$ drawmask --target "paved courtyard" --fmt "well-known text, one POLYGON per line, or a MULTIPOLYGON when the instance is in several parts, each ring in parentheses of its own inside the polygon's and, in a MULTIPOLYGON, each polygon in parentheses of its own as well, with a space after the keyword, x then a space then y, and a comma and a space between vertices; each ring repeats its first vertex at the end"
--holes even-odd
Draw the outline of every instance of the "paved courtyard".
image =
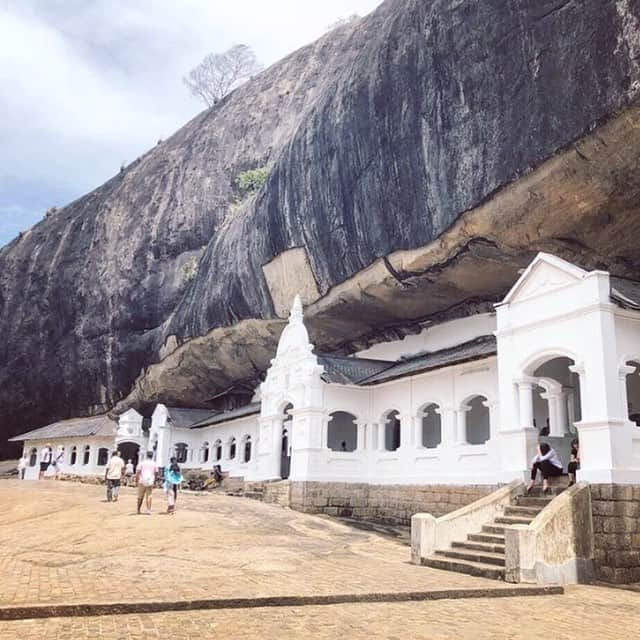
MULTIPOLYGON (((153 516, 135 516, 135 494, 126 489, 117 504, 107 504, 101 487, 51 481, 32 483, 9 480, 0 482, 0 498, 4 507, 0 527, 0 607, 86 603, 170 602, 197 599, 244 598, 427 591, 465 588, 493 589, 505 587, 497 582, 410 565, 408 546, 331 520, 239 498, 217 495, 180 495, 176 517, 161 514, 164 503, 158 491, 153 516)), ((0 622, 0 638, 40 638, 53 635, 58 639, 95 638, 257 638, 337 638, 529 638, 551 635, 558 638, 621 638, 625 629, 640 628, 640 593, 596 587, 575 587, 558 596, 471 599, 424 602, 335 604, 320 606, 247 608, 42 619, 0 622)))

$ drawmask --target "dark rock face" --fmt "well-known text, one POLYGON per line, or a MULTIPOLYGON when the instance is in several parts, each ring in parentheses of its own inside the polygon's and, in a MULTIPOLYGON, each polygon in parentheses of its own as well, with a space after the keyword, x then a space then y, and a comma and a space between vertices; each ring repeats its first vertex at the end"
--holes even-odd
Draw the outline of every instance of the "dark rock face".
POLYGON ((389 0, 373 14, 293 54, 227 97, 103 186, 46 219, 0 252, 0 422, 8 435, 56 418, 159 400, 200 405, 231 381, 254 379, 267 364, 282 324, 278 316, 300 282, 278 280, 268 268, 301 247, 304 264, 296 271, 307 291, 307 318, 319 347, 351 349, 384 336, 414 330, 421 322, 480 309, 500 295, 533 252, 543 248, 593 266, 640 278, 638 231, 638 113, 632 103, 640 89, 640 0, 528 0, 476 2, 469 0, 389 0), (238 172, 267 164, 272 167, 266 186, 253 198, 232 205, 238 172))

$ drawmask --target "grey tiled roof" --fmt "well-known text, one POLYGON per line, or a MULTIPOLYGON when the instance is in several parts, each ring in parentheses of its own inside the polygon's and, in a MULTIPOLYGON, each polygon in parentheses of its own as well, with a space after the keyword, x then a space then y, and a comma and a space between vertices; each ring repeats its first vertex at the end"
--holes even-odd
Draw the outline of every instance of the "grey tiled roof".
POLYGON ((375 374, 359 383, 365 385, 371 385, 431 370, 487 357, 497 353, 496 338, 492 335, 486 335, 456 346, 432 352, 424 353, 399 362, 379 373, 375 374))
POLYGON ((114 435, 117 428, 117 421, 111 418, 106 414, 98 416, 72 419, 56 422, 51 424, 15 437, 10 439, 10 441, 20 441, 36 439, 51 439, 69 437, 100 436, 110 436, 114 435))
POLYGON ((261 408, 261 402, 255 402, 233 410, 219 412, 215 414, 210 414, 210 416, 194 424, 192 424, 190 428, 200 428, 229 421, 235 419, 246 416, 259 413, 261 408))
POLYGON ((610 296, 611 300, 620 306, 633 309, 640 310, 640 282, 618 277, 610 276, 610 296))
POLYGON ((323 354, 317 356, 319 363, 325 368, 322 377, 325 382, 340 384, 359 384, 362 380, 379 373, 395 365, 396 362, 344 356, 335 356, 323 354))
POLYGON ((188 428, 201 421, 214 415, 217 413, 209 409, 193 409, 185 408, 167 407, 169 417, 173 426, 177 428, 188 428))

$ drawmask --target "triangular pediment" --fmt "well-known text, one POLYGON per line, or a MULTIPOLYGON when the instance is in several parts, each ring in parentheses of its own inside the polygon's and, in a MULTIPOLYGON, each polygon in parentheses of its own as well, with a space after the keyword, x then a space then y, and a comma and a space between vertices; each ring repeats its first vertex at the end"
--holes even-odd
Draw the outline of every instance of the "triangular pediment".
POLYGON ((532 298, 575 283, 583 279, 588 272, 558 257, 544 253, 539 253, 515 284, 504 299, 501 304, 508 304, 532 298))

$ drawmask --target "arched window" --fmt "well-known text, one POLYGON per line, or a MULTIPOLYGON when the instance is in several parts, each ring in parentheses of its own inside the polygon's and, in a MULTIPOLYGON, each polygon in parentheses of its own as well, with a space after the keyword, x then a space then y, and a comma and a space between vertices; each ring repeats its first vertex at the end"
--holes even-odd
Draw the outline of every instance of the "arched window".
POLYGON ((214 453, 215 461, 220 461, 222 458, 223 453, 223 449, 221 440, 217 439, 214 443, 214 453))
POLYGON ((340 411, 336 411, 330 415, 327 430, 327 445, 330 450, 335 451, 354 451, 357 447, 357 426, 355 423, 356 417, 348 412, 340 411))
POLYGON ((207 463, 209 460, 209 442, 205 441, 202 445, 200 455, 200 461, 203 463, 207 463))
POLYGON ((401 441, 399 412, 396 410, 391 410, 385 414, 384 446, 385 450, 390 451, 396 451, 400 446, 401 441))
POLYGON ((77 460, 77 446, 73 445, 70 450, 69 457, 69 465, 72 466, 76 464, 77 460))
POLYGON ((85 445, 83 453, 83 465, 88 465, 90 460, 90 453, 91 449, 90 445, 85 445))
POLYGON ((489 408, 486 406, 487 398, 481 395, 476 395, 467 401, 465 406, 466 426, 466 441, 470 444, 483 444, 489 440, 490 436, 490 423, 489 408))
POLYGON ((252 448, 251 435, 246 435, 244 441, 243 462, 249 462, 251 458, 251 450, 252 448))
POLYGON ((634 367, 634 371, 626 376, 627 404, 628 419, 637 426, 640 426, 640 365, 634 361, 626 362, 627 366, 634 367))
POLYGON ((235 459, 236 455, 236 440, 234 436, 230 441, 229 444, 229 459, 235 459))
POLYGON ((421 412, 422 430, 422 445, 426 448, 435 448, 442 443, 442 434, 441 417, 438 404, 431 403, 423 407, 421 412))
POLYGON ((98 459, 97 463, 99 466, 103 466, 107 464, 109 456, 109 450, 106 448, 99 448, 98 453, 98 459))
POLYGON ((33 467, 36 466, 37 462, 37 449, 33 447, 30 451, 29 456, 29 466, 33 467))
POLYGON ((188 449, 188 445, 185 443, 176 443, 174 447, 174 454, 178 463, 184 463, 187 461, 188 449))

